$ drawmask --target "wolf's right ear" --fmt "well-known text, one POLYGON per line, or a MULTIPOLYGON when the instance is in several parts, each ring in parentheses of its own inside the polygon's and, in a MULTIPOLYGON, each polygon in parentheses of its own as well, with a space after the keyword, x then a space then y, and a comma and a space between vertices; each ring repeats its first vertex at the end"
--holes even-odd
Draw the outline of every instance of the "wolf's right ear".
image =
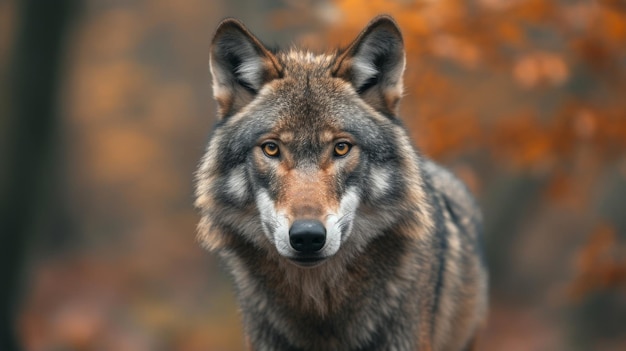
POLYGON ((213 79, 213 88, 214 96, 219 106, 218 115, 220 119, 235 113, 250 102, 265 83, 280 77, 282 69, 277 59, 255 36, 251 34, 241 22, 235 19, 230 18, 221 22, 212 41, 210 59, 210 67, 213 79))

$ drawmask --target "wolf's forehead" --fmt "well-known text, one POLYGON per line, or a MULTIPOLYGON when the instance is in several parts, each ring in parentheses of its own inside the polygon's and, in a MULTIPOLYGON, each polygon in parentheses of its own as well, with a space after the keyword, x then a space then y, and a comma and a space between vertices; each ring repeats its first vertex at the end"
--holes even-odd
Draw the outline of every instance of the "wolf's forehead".
POLYGON ((321 130, 314 133, 305 129, 303 130, 295 130, 293 128, 280 130, 277 134, 282 143, 289 144, 300 144, 304 142, 308 142, 310 144, 326 144, 332 141, 337 138, 337 134, 336 130, 330 128, 321 130))
POLYGON ((327 73, 334 62, 336 55, 327 53, 322 54, 318 54, 308 51, 293 48, 285 52, 279 54, 280 59, 287 73, 293 73, 305 71, 309 73, 318 72, 327 73))
POLYGON ((321 107, 329 107, 337 98, 344 99, 351 95, 351 85, 347 81, 333 76, 332 72, 336 57, 336 53, 317 54, 307 51, 298 51, 296 48, 291 50, 279 53, 279 58, 283 71, 282 79, 278 79, 270 83, 273 87, 274 92, 287 104, 294 103, 302 105, 303 103, 310 106, 318 104, 321 107))
POLYGON ((273 109, 276 116, 273 120, 272 129, 276 132, 285 136, 282 140, 298 140, 303 135, 315 135, 326 141, 333 138, 329 134, 335 134, 344 129, 344 125, 346 114, 355 110, 348 99, 337 91, 337 87, 333 87, 333 82, 311 79, 307 82, 294 79, 285 79, 275 91, 274 101, 276 104, 273 109))
POLYGON ((335 59, 335 54, 316 54, 306 51, 300 51, 294 49, 277 54, 284 70, 284 76, 268 83, 269 89, 264 90, 259 101, 263 101, 264 113, 257 114, 269 128, 271 133, 280 137, 282 142, 325 144, 335 139, 343 132, 348 132, 346 123, 352 118, 366 114, 358 102, 359 98, 350 83, 340 78, 333 77, 331 72, 335 59))

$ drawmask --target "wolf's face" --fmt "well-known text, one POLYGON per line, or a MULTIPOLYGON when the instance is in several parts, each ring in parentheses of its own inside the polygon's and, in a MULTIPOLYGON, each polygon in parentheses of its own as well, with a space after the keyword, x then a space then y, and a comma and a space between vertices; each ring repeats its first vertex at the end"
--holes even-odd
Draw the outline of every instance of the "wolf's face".
POLYGON ((407 184, 394 174, 394 170, 412 171, 407 155, 412 154, 408 139, 394 116, 402 90, 401 78, 404 67, 404 55, 400 33, 392 19, 384 17, 374 20, 345 51, 320 56, 294 50, 275 53, 269 51, 236 20, 226 20, 220 25, 213 41, 211 60, 214 93, 219 105, 219 120, 198 174, 197 205, 202 210, 201 237, 210 248, 217 248, 242 238, 245 242, 275 251, 300 266, 313 266, 338 253, 342 247, 359 248, 392 223, 402 208, 388 203, 406 197, 407 184))
POLYGON ((281 130, 263 135, 252 151, 252 173, 256 178, 254 189, 255 202, 259 211, 264 233, 280 254, 302 265, 314 264, 335 254, 339 248, 343 239, 351 234, 352 224, 360 199, 355 173, 360 166, 358 145, 354 137, 345 131, 326 129, 314 138, 303 137, 301 128, 281 130))
POLYGON ((298 67, 293 77, 287 77, 269 84, 261 94, 262 101, 270 102, 267 106, 259 106, 253 110, 259 120, 249 114, 245 117, 254 124, 265 125, 258 136, 250 139, 254 144, 249 144, 249 157, 246 166, 251 182, 254 201, 259 211, 264 233, 280 254, 302 265, 314 264, 335 254, 351 232, 356 211, 363 195, 363 175, 367 173, 369 163, 361 148, 365 140, 362 131, 363 124, 369 124, 375 129, 376 120, 369 120, 358 125, 349 122, 352 116, 368 116, 367 106, 354 105, 352 101, 358 98, 351 87, 342 80, 326 76, 309 76, 306 83, 306 77, 299 76, 299 72, 307 72, 304 67, 298 67))

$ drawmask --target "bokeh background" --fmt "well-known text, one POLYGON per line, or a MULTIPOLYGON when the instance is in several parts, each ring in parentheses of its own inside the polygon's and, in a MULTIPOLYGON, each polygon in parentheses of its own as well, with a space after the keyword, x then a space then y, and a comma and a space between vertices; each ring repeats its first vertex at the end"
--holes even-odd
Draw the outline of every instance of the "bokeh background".
POLYGON ((619 0, 407 0, 385 1, 323 0, 207 1, 199 0, 0 0, 0 195, 2 220, 0 250, 0 350, 56 351, 65 350, 130 350, 243 351, 243 336, 229 280, 214 257, 200 248, 194 236, 198 216, 193 207, 193 174, 215 117, 208 66, 209 44, 217 23, 226 16, 241 18, 265 43, 286 46, 296 43, 318 50, 346 45, 375 14, 392 13, 403 29, 407 50, 406 93, 400 114, 422 152, 452 169, 474 192, 484 210, 486 251, 491 273, 491 305, 489 322, 481 342, 481 350, 626 350, 626 4, 619 0))

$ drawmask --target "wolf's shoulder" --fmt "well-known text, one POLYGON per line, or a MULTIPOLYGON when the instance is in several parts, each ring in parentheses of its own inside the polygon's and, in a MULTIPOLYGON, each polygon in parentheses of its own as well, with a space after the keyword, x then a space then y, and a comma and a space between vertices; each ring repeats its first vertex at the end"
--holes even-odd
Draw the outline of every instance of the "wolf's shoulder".
POLYGON ((482 217, 481 213, 474 197, 463 182, 449 170, 429 159, 422 159, 421 167, 425 178, 431 188, 436 194, 432 195, 440 196, 445 202, 449 210, 458 218, 470 219, 473 223, 482 223, 482 217))

